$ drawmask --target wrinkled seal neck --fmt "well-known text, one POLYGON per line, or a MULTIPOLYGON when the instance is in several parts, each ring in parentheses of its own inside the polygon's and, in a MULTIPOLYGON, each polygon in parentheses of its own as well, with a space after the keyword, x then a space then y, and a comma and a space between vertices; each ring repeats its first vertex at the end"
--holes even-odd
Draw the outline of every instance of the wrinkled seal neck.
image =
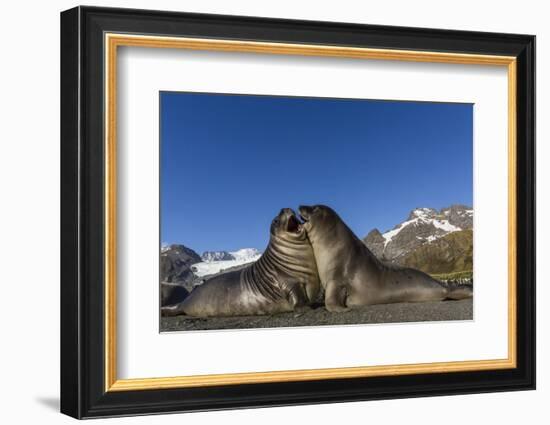
POLYGON ((302 234, 287 238, 272 234, 268 246, 262 255, 252 266, 255 278, 263 284, 278 287, 284 282, 308 280, 317 275, 316 265, 313 254, 313 250, 304 231, 302 234))

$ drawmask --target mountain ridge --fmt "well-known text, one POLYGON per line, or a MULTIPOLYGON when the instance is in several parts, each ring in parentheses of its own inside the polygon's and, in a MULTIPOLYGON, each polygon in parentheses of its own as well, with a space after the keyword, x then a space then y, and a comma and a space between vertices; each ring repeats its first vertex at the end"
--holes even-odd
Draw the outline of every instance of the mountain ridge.
POLYGON ((416 268, 429 273, 453 273, 473 270, 473 208, 460 204, 455 204, 438 210, 433 208, 420 207, 411 210, 406 219, 382 234, 377 228, 371 230, 363 240, 369 249, 382 261, 403 266, 416 268))
POLYGON ((248 264, 255 261, 261 256, 261 252, 254 248, 244 248, 233 251, 206 251, 200 256, 192 249, 182 244, 172 244, 161 247, 160 264, 160 282, 167 285, 173 284, 183 286, 188 290, 192 290, 194 286, 201 283, 210 276, 228 270, 246 266, 248 264))

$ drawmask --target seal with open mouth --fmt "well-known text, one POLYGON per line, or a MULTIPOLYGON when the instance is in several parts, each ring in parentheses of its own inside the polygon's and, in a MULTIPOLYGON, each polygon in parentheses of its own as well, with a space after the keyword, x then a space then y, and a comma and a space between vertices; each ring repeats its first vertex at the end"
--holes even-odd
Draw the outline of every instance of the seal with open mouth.
POLYGON ((299 211, 314 252, 322 288, 325 288, 325 305, 328 311, 344 311, 357 306, 403 302, 419 302, 469 298, 473 297, 472 286, 445 285, 419 270, 385 264, 378 260, 366 246, 331 208, 323 205, 315 206, 300 206, 299 211))
POLYGON ((316 299, 320 289, 320 283, 313 251, 303 226, 291 209, 285 208, 273 219, 270 229, 270 241, 262 256, 254 263, 240 270, 230 271, 214 277, 194 289, 184 301, 174 305, 162 307, 161 312, 165 317, 183 314, 196 317, 259 315, 293 311, 310 304, 316 299))

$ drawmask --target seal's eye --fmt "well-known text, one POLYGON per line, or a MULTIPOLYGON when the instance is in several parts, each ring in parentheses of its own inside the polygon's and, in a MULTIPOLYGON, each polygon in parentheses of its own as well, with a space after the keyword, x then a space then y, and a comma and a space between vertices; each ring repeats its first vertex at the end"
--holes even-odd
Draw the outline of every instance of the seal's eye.
POLYGON ((274 225, 278 225, 279 223, 279 219, 277 218, 276 217, 273 221, 273 223, 274 225))

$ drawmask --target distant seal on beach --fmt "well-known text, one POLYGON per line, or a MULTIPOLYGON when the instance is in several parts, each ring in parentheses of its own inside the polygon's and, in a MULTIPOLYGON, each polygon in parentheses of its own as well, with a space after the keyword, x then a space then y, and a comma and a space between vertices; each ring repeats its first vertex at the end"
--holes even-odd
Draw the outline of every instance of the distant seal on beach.
POLYGON ((183 286, 177 284, 166 282, 161 282, 161 288, 160 294, 161 302, 161 306, 176 304, 182 301, 189 295, 189 291, 183 286))
POLYGON ((171 316, 183 314, 196 317, 255 315, 261 315, 292 311, 309 305, 316 299, 320 289, 320 283, 313 251, 305 231, 292 209, 284 208, 273 220, 270 227, 270 241, 265 251, 257 261, 243 269, 220 274, 193 289, 187 298, 178 304, 160 308, 162 315, 171 316))
POLYGON ((354 307, 376 304, 382 304, 404 302, 420 302, 470 298, 474 295, 471 286, 446 285, 434 279, 425 273, 411 268, 404 268, 383 263, 375 257, 367 247, 329 206, 318 205, 313 206, 299 206, 299 212, 314 251, 321 284, 325 291, 325 305, 328 311, 346 311, 354 307))

